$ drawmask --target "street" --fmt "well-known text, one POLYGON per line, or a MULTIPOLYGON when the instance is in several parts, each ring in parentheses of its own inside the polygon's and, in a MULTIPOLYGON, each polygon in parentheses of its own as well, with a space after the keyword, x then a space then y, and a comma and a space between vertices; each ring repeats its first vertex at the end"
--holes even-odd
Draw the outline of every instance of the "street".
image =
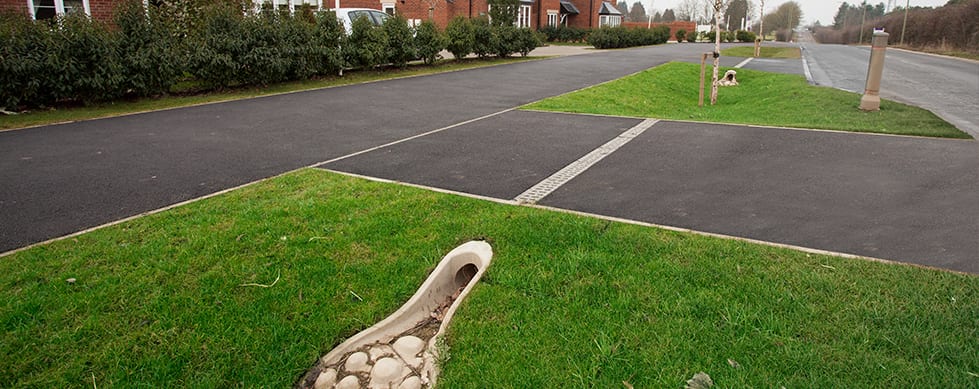
MULTIPOLYGON (((895 49, 887 49, 880 95, 884 98, 897 101, 927 109, 979 140, 979 62, 962 59, 938 56, 895 49)), ((827 86, 859 93, 864 92, 870 53, 870 46, 852 46, 820 44, 814 42, 810 33, 804 31, 800 44, 810 67, 815 85, 827 86)), ((895 34, 889 38, 895 40, 895 34)))

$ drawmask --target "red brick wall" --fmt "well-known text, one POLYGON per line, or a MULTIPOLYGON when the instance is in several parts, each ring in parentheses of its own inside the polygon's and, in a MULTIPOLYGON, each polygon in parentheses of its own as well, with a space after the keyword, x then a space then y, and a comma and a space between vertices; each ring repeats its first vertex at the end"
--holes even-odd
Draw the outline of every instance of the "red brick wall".
POLYGON ((581 13, 577 15, 569 15, 567 20, 569 27, 585 28, 586 29, 599 27, 599 12, 601 8, 602 0, 570 0, 581 13))
POLYGON ((0 0, 0 11, 5 13, 9 12, 28 13, 27 0, 0 0))
MULTIPOLYGON (((670 27, 671 35, 669 40, 676 40, 675 36, 676 30, 682 29, 686 31, 688 35, 696 32, 696 23, 691 21, 677 21, 669 23, 652 23, 650 27, 656 27, 662 25, 666 25, 670 27)), ((622 25, 629 28, 647 28, 650 23, 636 22, 623 22, 622 25)))
POLYGON ((118 0, 89 0, 91 16, 94 20, 100 20, 109 22, 112 21, 115 7, 122 2, 118 0))

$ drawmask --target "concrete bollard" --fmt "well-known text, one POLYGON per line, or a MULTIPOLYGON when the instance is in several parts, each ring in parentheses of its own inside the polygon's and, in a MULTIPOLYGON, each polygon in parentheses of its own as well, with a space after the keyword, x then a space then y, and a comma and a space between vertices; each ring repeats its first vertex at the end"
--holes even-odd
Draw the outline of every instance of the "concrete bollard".
POLYGON ((872 48, 865 90, 865 92, 861 99, 859 108, 864 111, 879 111, 880 107, 880 99, 879 94, 886 50, 889 34, 882 31, 874 33, 872 41, 872 48))

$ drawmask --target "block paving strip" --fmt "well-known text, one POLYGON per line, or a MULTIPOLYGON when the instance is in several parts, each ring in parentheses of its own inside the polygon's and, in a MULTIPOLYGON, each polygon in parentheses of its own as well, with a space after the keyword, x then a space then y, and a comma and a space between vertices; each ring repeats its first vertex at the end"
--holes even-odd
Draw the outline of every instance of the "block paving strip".
POLYGON ((515 202, 526 204, 534 204, 542 199, 623 146, 640 135, 646 130, 657 123, 658 119, 647 119, 637 125, 629 129, 610 141, 599 147, 530 188, 515 198, 515 202))

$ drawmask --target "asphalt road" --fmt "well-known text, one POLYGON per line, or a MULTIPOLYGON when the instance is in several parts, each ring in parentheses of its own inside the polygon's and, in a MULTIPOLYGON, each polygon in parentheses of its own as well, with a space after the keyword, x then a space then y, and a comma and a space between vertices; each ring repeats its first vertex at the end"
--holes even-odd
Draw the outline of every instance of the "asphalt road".
MULTIPOLYGON (((886 51, 880 95, 885 98, 926 108, 979 140, 979 61, 974 61, 891 49, 886 51)), ((810 67, 814 83, 859 93, 864 93, 871 47, 818 44, 813 42, 809 36, 805 36, 801 45, 810 67)))
MULTIPOLYGON (((383 144, 614 79, 672 60, 699 60, 699 54, 708 45, 686 44, 601 52, 442 74, 312 91, 20 130, 0 132, 0 253, 128 217, 383 144)), ((733 66, 738 58, 725 58, 724 65, 733 66)))
MULTIPOLYGON (((709 45, 688 44, 603 52, 420 77, 364 84, 0 133, 0 253, 299 168, 336 160, 325 167, 508 199, 609 140, 639 120, 512 111, 520 105, 614 79, 672 60, 699 62, 701 52, 710 50, 709 45)), ((975 142, 809 132, 663 122, 543 201, 552 205, 713 232, 873 256, 976 272, 979 249, 975 249, 979 206, 972 196, 977 190, 975 142), (677 199, 692 199, 681 207, 691 218, 675 213, 677 199), (611 190, 594 176, 618 181, 611 190), (672 165, 668 172, 649 173, 672 165)), ((797 72, 799 62, 757 63, 797 72)), ((742 59, 722 57, 722 65, 733 66, 742 59)))

